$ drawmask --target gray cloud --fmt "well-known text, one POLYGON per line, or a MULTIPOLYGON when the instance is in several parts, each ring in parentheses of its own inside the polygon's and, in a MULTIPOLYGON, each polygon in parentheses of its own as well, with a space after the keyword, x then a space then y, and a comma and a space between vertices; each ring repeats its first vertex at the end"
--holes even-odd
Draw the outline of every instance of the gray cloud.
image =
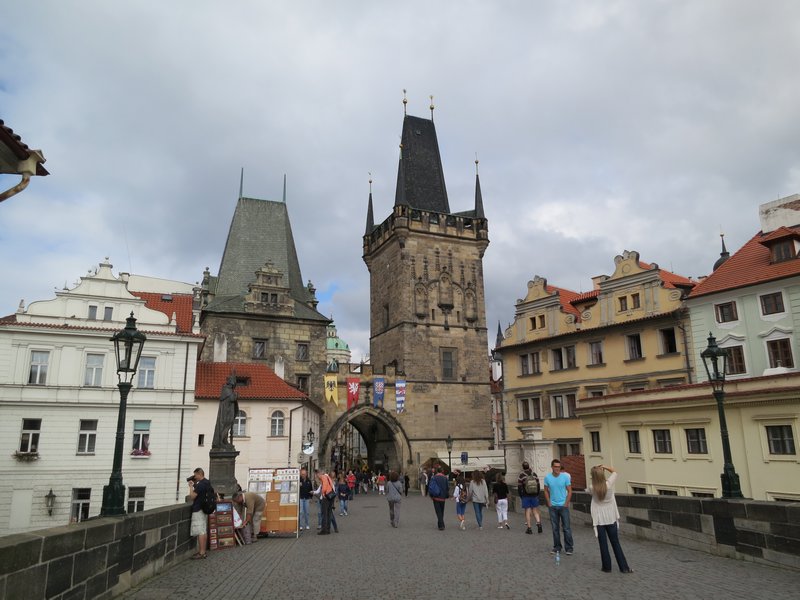
POLYGON ((376 220, 386 218, 393 202, 404 87, 409 90, 409 113, 427 117, 431 92, 452 210, 466 210, 473 204, 475 151, 479 153, 481 180, 491 239, 485 262, 489 338, 513 317, 514 301, 525 294, 526 282, 539 274, 555 285, 586 291, 592 275, 612 272, 613 256, 627 249, 639 250, 643 259, 694 277, 705 273, 718 255, 720 227, 735 250, 758 229, 757 204, 800 191, 796 67, 800 46, 800 9, 795 2, 587 2, 291 3, 138 2, 134 3, 50 1, 6 6, 0 44, 0 115, 30 146, 44 149, 51 174, 0 206, 1 314, 13 313, 19 301, 47 298, 108 255, 118 270, 195 282, 206 265, 216 272, 238 192, 240 167, 245 169, 244 193, 254 197, 280 199, 284 172, 288 179, 287 199, 304 276, 330 297, 319 308, 334 317, 356 360, 368 352, 368 274, 361 257, 369 172, 373 173, 376 220))

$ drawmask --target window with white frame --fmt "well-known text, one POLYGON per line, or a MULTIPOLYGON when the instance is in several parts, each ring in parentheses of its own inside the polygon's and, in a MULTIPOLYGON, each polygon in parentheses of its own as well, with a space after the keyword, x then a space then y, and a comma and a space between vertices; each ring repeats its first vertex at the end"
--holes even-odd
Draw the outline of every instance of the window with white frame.
POLYGON ((270 433, 271 437, 280 437, 284 436, 284 423, 285 417, 283 411, 276 411, 272 413, 271 420, 271 424, 270 433))
POLYGON ((589 365, 603 365, 603 341, 593 341, 588 343, 589 353, 589 365))
POLYGON ((86 363, 84 383, 85 386, 98 387, 102 386, 102 375, 104 359, 104 354, 87 354, 86 359, 86 363))
POLYGON ((796 452, 792 429, 791 425, 767 425, 766 429, 767 441, 770 455, 794 455, 796 452))
POLYGON ((736 303, 732 301, 718 304, 715 305, 715 311, 716 321, 720 323, 732 322, 738 320, 738 317, 736 303))
POLYGON ((128 488, 128 495, 127 512, 129 513, 140 512, 144 510, 146 489, 144 486, 138 487, 133 486, 128 488))
POLYGON ((551 413, 554 418, 561 418, 574 417, 575 415, 576 402, 574 393, 567 393, 565 394, 554 394, 550 396, 551 400, 551 413))
POLYGON ((234 422, 233 429, 233 437, 244 437, 248 434, 246 432, 247 416, 246 412, 242 410, 239 410, 236 415, 234 422))
POLYGON ((529 357, 530 357, 531 374, 537 374, 541 373, 540 359, 540 355, 538 351, 530 353, 529 357))
POLYGON ((687 445, 687 452, 690 454, 708 454, 705 430, 704 428, 688 428, 685 430, 687 445))
POLYGON ((132 455, 137 456, 148 456, 150 452, 149 448, 151 420, 134 420, 133 435, 132 455))
POLYGON ((73 488, 72 492, 71 513, 71 522, 80 522, 89 518, 91 492, 91 488, 73 488))
POLYGON ((22 419, 22 429, 19 447, 19 453, 24 454, 36 454, 38 450, 39 439, 42 419, 22 419))
POLYGON ((628 445, 628 452, 632 454, 641 454, 640 433, 638 430, 627 430, 626 433, 628 445))
POLYGON ((567 346, 560 348, 555 348, 551 350, 553 362, 552 363, 552 371, 561 370, 576 367, 575 346, 571 346, 567 346))
POLYGON ((782 313, 785 311, 784 304, 781 292, 776 292, 774 293, 766 294, 759 296, 762 315, 768 315, 782 313))
POLYGON ((661 349, 661 354, 673 354, 678 352, 675 328, 672 327, 668 328, 664 328, 659 330, 661 349))
POLYGON ((626 340, 627 360, 635 360, 643 358, 641 338, 639 333, 625 335, 626 340))
POLYGON ((658 454, 672 454, 671 433, 669 429, 653 429, 654 452, 658 454))
POLYGON ((518 420, 522 421, 526 421, 530 420, 530 409, 529 404, 527 398, 518 398, 517 401, 518 416, 518 420))
POLYGON ((731 346, 724 348, 728 352, 727 369, 727 374, 733 375, 746 373, 745 359, 742 345, 738 345, 736 346, 731 346))
POLYGON ((154 389, 154 385, 156 362, 156 357, 141 357, 139 363, 137 378, 138 378, 137 387, 143 389, 154 389))
POLYGON ((767 347, 769 364, 770 368, 782 367, 789 368, 794 368, 793 357, 792 353, 791 342, 789 338, 781 338, 783 339, 770 340, 766 342, 767 347))
POLYGON ((36 385, 44 385, 46 382, 50 351, 31 351, 31 357, 28 383, 36 385))
POLYGON ((520 372, 522 376, 530 375, 530 363, 529 354, 523 354, 519 356, 520 360, 520 372))
POLYGON ((93 455, 95 452, 97 428, 98 420, 85 420, 81 419, 80 423, 78 445, 77 454, 89 454, 93 455))

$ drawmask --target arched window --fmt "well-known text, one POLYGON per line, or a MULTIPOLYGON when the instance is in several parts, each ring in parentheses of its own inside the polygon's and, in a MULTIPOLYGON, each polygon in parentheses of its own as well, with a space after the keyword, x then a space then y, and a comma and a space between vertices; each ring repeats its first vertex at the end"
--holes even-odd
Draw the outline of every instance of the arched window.
POLYGON ((236 415, 233 427, 233 437, 244 437, 247 435, 246 430, 246 426, 247 416, 245 412, 241 410, 239 410, 236 415))
POLYGON ((284 436, 284 421, 285 419, 283 411, 276 411, 272 414, 271 421, 271 437, 280 437, 284 436))

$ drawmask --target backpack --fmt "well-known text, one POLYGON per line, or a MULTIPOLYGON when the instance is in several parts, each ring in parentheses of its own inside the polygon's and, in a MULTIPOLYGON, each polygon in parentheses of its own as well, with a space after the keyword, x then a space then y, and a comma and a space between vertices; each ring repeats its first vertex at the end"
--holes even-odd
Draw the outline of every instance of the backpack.
POLYGON ((208 515, 212 514, 216 511, 217 505, 216 500, 216 496, 215 492, 211 486, 209 485, 202 498, 200 503, 202 512, 208 515))
POLYGON ((442 497, 442 491, 437 481, 437 476, 432 476, 428 484, 428 492, 431 497, 442 497))
POLYGON ((468 489, 466 485, 461 485, 460 488, 459 498, 458 499, 460 503, 462 503, 466 504, 468 502, 469 498, 469 493, 468 489))
POLYGON ((526 495, 534 496, 538 496, 540 492, 540 486, 539 481, 535 474, 532 474, 525 477, 523 481, 523 488, 526 495))

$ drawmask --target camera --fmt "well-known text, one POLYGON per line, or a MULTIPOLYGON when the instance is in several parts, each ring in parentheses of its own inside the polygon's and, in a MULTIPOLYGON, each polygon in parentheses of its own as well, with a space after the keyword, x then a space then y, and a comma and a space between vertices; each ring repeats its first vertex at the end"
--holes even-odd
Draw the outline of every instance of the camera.
POLYGON ((194 477, 193 475, 186 478, 187 483, 188 482, 190 482, 194 481, 194 477))

